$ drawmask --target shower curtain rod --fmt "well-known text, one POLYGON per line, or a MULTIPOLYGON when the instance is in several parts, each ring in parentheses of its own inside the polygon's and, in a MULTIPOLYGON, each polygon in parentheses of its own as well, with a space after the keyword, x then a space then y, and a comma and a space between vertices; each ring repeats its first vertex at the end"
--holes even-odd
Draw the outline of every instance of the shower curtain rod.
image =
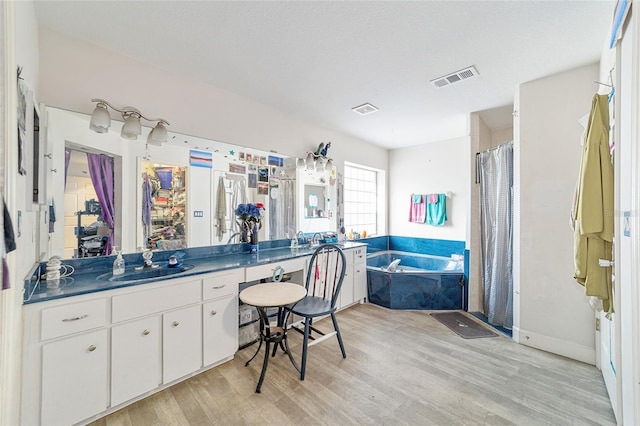
POLYGON ((512 145, 513 143, 513 141, 509 141, 502 144, 498 145, 494 147, 489 148, 483 151, 479 151, 478 153, 475 154, 485 153, 483 152, 489 152, 500 148, 507 145, 512 145))
POLYGON ((488 149, 478 152, 475 154, 476 160, 476 173, 475 184, 479 184, 480 182, 480 169, 479 165, 480 159, 480 154, 485 153, 487 153, 508 145, 513 145, 513 141, 509 141, 504 143, 488 149))

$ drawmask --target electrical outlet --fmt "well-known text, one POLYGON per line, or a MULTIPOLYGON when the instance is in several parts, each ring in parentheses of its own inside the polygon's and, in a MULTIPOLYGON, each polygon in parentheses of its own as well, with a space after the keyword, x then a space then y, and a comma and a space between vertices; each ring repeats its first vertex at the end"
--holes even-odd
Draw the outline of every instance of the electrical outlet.
POLYGON ((203 211, 194 211, 194 217, 203 217, 204 215, 203 211))

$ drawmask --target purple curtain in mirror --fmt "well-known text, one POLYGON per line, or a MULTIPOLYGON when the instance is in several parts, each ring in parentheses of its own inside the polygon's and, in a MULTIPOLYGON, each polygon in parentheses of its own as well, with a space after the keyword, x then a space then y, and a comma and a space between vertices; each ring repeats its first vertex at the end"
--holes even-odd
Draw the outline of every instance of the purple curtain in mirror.
POLYGON ((105 155, 87 153, 87 157, 91 179, 101 207, 103 219, 109 228, 109 234, 108 239, 102 254, 107 255, 112 253, 114 238, 114 213, 115 215, 114 201, 113 158, 105 155))

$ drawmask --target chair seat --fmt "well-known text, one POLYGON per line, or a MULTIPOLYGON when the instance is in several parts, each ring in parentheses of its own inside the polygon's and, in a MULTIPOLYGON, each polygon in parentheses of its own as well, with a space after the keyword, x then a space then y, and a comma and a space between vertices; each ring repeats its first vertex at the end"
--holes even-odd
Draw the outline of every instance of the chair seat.
POLYGON ((335 311, 335 307, 331 308, 331 302, 319 297, 307 296, 292 307, 288 305, 287 309, 293 313, 301 316, 312 317, 327 315, 335 311))

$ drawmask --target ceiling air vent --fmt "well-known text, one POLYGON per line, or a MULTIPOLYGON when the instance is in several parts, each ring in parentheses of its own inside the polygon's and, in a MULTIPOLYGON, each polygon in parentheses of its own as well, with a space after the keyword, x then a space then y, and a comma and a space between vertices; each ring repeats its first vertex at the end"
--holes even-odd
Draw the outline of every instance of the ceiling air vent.
POLYGON ((365 103, 365 104, 355 107, 352 108, 352 112, 353 111, 361 115, 367 115, 375 112, 379 110, 379 108, 378 108, 373 105, 369 103, 365 103))
POLYGON ((450 74, 448 75, 442 76, 432 80, 430 82, 434 87, 439 88, 464 80, 474 77, 478 76, 479 74, 477 70, 474 66, 471 66, 466 68, 450 74))

